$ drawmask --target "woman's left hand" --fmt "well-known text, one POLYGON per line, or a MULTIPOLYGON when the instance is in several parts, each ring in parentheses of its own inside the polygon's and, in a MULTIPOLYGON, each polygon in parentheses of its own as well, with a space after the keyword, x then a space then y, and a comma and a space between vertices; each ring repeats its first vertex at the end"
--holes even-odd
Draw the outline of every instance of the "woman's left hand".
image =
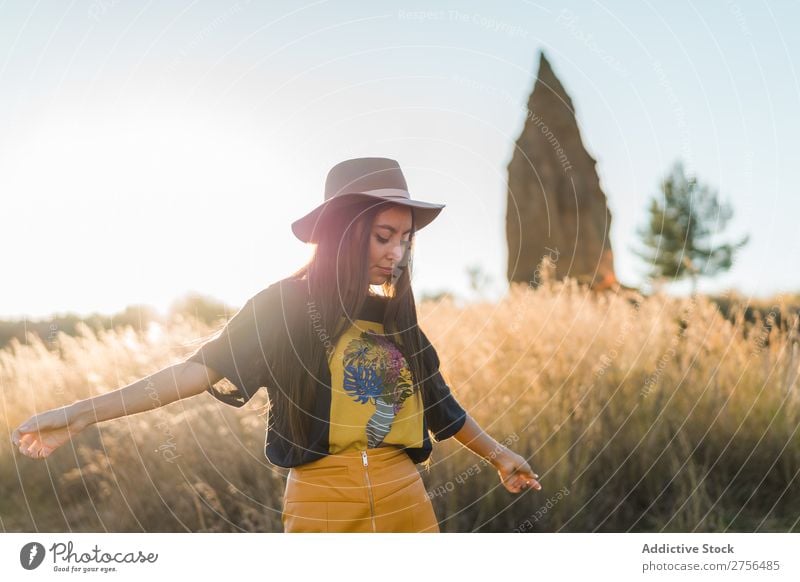
POLYGON ((504 449, 495 459, 493 464, 498 471, 502 483, 509 492, 514 493, 519 493, 530 487, 541 490, 543 486, 537 480, 539 476, 533 472, 526 460, 521 456, 508 449, 504 449))

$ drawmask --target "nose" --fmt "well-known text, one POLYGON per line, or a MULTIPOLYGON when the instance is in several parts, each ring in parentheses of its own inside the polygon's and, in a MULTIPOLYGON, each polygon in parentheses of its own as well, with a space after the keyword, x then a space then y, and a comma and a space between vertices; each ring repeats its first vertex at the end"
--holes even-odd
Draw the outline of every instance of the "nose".
POLYGON ((401 242, 395 245, 392 245, 391 250, 389 254, 392 264, 396 264, 399 263, 403 256, 405 247, 405 243, 401 242))

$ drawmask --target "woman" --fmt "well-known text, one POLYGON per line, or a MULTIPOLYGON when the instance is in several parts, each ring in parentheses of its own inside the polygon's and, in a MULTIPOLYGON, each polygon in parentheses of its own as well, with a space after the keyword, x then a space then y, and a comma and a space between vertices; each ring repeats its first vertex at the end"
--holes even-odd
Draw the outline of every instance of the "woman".
POLYGON ((267 388, 271 409, 264 454, 273 464, 290 469, 284 496, 283 521, 285 532, 337 531, 439 532, 438 522, 415 464, 430 462, 431 434, 438 442, 452 436, 495 467, 504 486, 512 493, 541 486, 525 460, 487 435, 456 401, 440 373, 438 354, 418 326, 410 274, 414 233, 431 222, 445 206, 411 199, 398 162, 384 158, 358 158, 338 163, 327 175, 324 202, 291 226, 298 239, 316 245, 314 256, 305 267, 252 296, 220 332, 183 361, 121 389, 31 417, 14 431, 12 439, 22 454, 42 459, 90 424, 150 409, 206 391, 230 406, 242 407, 262 386, 267 388), (225 392, 214 385, 225 377, 234 389, 225 392), (383 295, 372 293, 371 286, 381 286, 383 295))

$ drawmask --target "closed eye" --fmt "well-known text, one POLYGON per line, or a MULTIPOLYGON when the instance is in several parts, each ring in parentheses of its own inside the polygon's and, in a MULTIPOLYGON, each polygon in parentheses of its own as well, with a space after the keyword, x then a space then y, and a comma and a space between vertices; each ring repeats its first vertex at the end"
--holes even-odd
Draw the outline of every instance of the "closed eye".
POLYGON ((387 239, 385 239, 379 235, 376 235, 377 240, 381 243, 384 244, 388 243, 390 241, 387 239))

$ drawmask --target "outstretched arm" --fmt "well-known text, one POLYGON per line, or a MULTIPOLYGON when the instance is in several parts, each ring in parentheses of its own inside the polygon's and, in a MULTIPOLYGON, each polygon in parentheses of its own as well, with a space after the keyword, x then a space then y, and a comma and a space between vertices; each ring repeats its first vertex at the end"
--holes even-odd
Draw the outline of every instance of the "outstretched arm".
POLYGON ((33 458, 44 458, 91 424, 155 409, 180 399, 198 394, 221 379, 220 375, 209 368, 195 362, 182 362, 167 367, 117 390, 34 415, 17 427, 12 434, 12 442, 24 454, 33 458))
POLYGON ((484 432, 471 415, 468 415, 463 427, 453 436, 460 442, 474 453, 490 462, 498 471, 502 482, 506 489, 513 493, 518 493, 530 486, 538 490, 542 489, 541 484, 537 481, 538 475, 534 473, 524 458, 501 444, 484 432))
POLYGON ((108 420, 154 409, 165 405, 203 392, 208 386, 220 380, 221 376, 209 368, 195 362, 182 362, 167 367, 117 390, 92 398, 76 402, 71 405, 74 409, 73 414, 89 424, 108 420))

